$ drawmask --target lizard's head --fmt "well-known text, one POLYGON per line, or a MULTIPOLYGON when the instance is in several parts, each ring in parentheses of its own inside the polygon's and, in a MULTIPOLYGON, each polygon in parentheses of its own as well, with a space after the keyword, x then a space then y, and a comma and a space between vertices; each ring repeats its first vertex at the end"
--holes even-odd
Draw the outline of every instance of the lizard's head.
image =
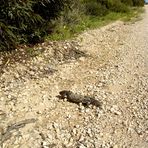
POLYGON ((62 98, 66 98, 68 95, 72 93, 71 91, 67 90, 62 90, 64 91, 60 91, 59 94, 60 94, 62 98))

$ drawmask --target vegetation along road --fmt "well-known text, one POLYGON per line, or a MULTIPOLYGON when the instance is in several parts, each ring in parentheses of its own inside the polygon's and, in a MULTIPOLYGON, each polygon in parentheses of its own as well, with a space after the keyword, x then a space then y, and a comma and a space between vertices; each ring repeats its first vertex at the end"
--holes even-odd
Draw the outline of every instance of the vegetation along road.
MULTIPOLYGON (((91 30, 85 32, 80 35, 74 40, 70 41, 48 42, 43 43, 35 47, 37 52, 36 56, 29 59, 27 57, 19 61, 19 54, 16 61, 6 60, 5 65, 1 67, 2 69, 0 77, 0 133, 1 147, 8 148, 57 148, 134 148, 148 148, 148 6, 145 6, 146 11, 140 20, 135 22, 115 22, 99 29, 91 30), (80 105, 64 100, 62 100, 57 97, 62 90, 70 90, 74 93, 91 96, 100 102, 101 106, 86 106, 80 105)), ((4 60, 1 59, 0 64, 4 60)), ((21 49, 19 50, 23 54, 21 49)), ((32 54, 30 49, 30 54, 32 54)))

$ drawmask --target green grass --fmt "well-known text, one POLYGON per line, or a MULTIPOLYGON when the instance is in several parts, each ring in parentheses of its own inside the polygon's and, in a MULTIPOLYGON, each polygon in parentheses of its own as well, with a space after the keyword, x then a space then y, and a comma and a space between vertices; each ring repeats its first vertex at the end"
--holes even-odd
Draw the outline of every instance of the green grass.
POLYGON ((140 7, 136 7, 132 9, 127 15, 122 18, 123 21, 133 21, 131 22, 136 21, 137 21, 141 19, 141 17, 140 17, 143 12, 144 14, 145 9, 144 11, 144 8, 140 7))
POLYGON ((140 18, 140 14, 144 12, 144 9, 142 8, 133 8, 127 13, 119 13, 111 12, 105 16, 101 17, 83 16, 83 18, 81 22, 77 25, 63 26, 62 25, 57 26, 57 29, 55 29, 56 31, 51 35, 47 37, 47 39, 52 40, 62 40, 69 39, 76 36, 80 33, 84 31, 85 30, 89 29, 93 29, 101 27, 106 25, 112 22, 117 20, 128 21, 136 21, 140 18))

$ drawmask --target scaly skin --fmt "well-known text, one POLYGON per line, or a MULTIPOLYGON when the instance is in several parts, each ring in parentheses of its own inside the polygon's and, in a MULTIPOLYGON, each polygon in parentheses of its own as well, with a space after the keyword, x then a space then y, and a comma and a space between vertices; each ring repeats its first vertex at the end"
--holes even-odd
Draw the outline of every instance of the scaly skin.
POLYGON ((61 95, 61 99, 64 99, 65 98, 70 102, 78 104, 81 103, 85 106, 87 106, 91 104, 95 106, 100 107, 101 105, 99 101, 94 99, 94 98, 87 96, 83 96, 79 94, 73 93, 72 91, 66 90, 62 90, 64 91, 60 91, 59 94, 61 95))

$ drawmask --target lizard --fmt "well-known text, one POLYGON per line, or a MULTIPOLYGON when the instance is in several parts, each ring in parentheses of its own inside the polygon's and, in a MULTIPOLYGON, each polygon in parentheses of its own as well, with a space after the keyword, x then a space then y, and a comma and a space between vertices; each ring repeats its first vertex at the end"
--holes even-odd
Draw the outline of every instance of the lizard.
POLYGON ((97 107, 101 107, 101 103, 97 100, 90 96, 84 96, 80 94, 74 93, 72 91, 66 90, 61 91, 59 92, 61 100, 62 99, 67 99, 67 101, 78 104, 82 103, 84 106, 89 106, 90 104, 97 107))

